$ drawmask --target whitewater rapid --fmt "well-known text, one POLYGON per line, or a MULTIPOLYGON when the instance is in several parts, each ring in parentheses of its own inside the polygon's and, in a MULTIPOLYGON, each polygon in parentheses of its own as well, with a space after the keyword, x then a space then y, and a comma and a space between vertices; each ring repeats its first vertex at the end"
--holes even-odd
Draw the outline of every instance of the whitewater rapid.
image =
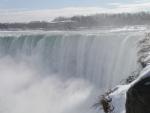
POLYGON ((0 109, 0 113, 99 113, 99 110, 95 110, 92 106, 98 99, 98 97, 105 89, 111 88, 120 83, 120 81, 130 75, 130 73, 138 69, 137 58, 137 43, 140 38, 144 36, 143 32, 136 31, 134 32, 98 32, 94 33, 84 32, 37 32, 1 32, 0 39, 0 109))

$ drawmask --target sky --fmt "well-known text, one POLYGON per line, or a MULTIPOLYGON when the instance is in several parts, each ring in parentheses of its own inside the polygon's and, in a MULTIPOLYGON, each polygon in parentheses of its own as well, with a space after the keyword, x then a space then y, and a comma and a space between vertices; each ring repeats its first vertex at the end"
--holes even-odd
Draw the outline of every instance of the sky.
POLYGON ((59 8, 70 7, 74 6, 72 7, 87 6, 98 6, 105 5, 110 1, 106 0, 105 1, 103 0, 104 1, 100 0, 0 0, 1 2, 1 8, 16 8, 14 9, 18 8, 31 9, 40 9, 59 8))
POLYGON ((86 15, 98 13, 112 13, 129 12, 148 11, 150 11, 150 0, 0 0, 0 22, 19 22, 40 21, 50 21, 56 17, 61 16, 65 16, 82 15, 86 15))
POLYGON ((143 3, 149 1, 143 0, 138 0, 140 1, 134 0, 0 0, 0 8, 3 9, 26 9, 31 10, 48 9, 64 8, 69 7, 108 7, 108 9, 111 5, 111 4, 115 3, 122 4, 131 4, 131 3, 133 4, 138 2, 142 2, 143 3))

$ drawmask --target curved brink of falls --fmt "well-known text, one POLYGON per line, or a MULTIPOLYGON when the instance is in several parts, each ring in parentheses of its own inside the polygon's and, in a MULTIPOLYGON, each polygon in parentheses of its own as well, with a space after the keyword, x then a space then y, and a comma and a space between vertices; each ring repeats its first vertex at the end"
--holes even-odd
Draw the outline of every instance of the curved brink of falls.
POLYGON ((132 32, 123 33, 119 32, 115 33, 99 33, 95 34, 69 33, 65 32, 60 34, 51 33, 35 35, 33 34, 15 35, 1 36, 0 39, 0 88, 1 92, 0 97, 0 109, 1 113, 52 113, 94 113, 98 112, 90 107, 96 102, 96 98, 105 88, 110 88, 117 84, 124 78, 137 68, 136 57, 136 53, 137 33, 130 33, 132 32))

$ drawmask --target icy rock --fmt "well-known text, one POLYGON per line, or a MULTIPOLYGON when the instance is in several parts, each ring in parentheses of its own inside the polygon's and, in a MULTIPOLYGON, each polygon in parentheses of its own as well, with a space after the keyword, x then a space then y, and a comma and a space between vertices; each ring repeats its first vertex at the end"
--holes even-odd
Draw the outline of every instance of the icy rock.
POLYGON ((148 71, 142 76, 131 86, 127 92, 126 107, 126 113, 150 113, 150 70, 148 71))

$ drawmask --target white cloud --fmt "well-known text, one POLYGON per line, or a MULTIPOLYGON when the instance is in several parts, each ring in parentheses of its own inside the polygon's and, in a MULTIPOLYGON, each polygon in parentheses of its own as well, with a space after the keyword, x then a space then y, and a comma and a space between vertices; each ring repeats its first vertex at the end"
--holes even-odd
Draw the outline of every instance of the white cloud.
POLYGON ((50 21, 56 17, 60 16, 71 17, 69 16, 80 15, 87 15, 99 13, 114 13, 131 12, 148 11, 150 11, 150 2, 136 2, 133 4, 126 4, 114 3, 108 4, 114 7, 113 8, 109 8, 93 7, 72 7, 60 9, 51 9, 39 10, 35 10, 31 11, 23 10, 20 11, 15 9, 11 10, 0 10, 0 22, 23 22, 36 21, 40 20, 39 21, 45 20, 43 21, 50 21))
POLYGON ((107 5, 112 6, 117 6, 122 4, 118 2, 112 2, 114 3, 110 3, 107 5))
POLYGON ((100 10, 102 10, 101 8, 91 7, 87 7, 85 8, 72 8, 56 9, 48 9, 42 10, 26 11, 8 11, 10 10, 4 11, 0 11, 0 22, 12 22, 16 21, 17 22, 25 22, 23 21, 28 22, 33 20, 37 21, 35 20, 43 20, 50 21, 56 17, 61 16, 67 16, 67 17, 75 15, 85 15, 99 13, 100 10))

